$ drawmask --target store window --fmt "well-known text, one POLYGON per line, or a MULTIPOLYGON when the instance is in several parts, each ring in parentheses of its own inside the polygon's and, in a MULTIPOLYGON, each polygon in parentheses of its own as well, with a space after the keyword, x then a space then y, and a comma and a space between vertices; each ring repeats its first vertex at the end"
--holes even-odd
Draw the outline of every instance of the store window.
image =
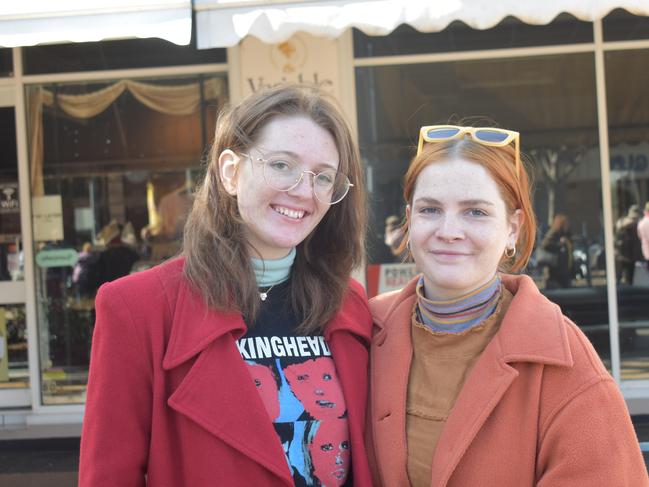
MULTIPOLYGON (((0 281, 23 281, 22 244, 20 218, 20 205, 18 195, 18 180, 15 119, 14 107, 0 107, 0 281)), ((29 388, 29 371, 27 355, 27 336, 24 305, 20 304, 6 303, 7 296, 0 293, 0 395, 3 404, 24 405, 28 399, 24 392, 29 388), (11 396, 16 392, 20 393, 15 399, 11 396)))
POLYGON ((369 36, 356 29, 354 31, 354 45, 355 57, 369 57, 433 53, 493 49, 502 49, 576 43, 593 42, 593 23, 581 21, 568 14, 561 14, 552 23, 545 25, 535 25, 527 24, 514 17, 507 17, 493 28, 482 30, 473 29, 463 22, 455 21, 442 31, 431 33, 422 33, 405 24, 400 26, 387 36, 369 36))
POLYGON ((605 361, 609 361, 610 351, 602 213, 601 187, 594 61, 593 54, 568 54, 522 58, 492 59, 356 68, 359 137, 362 154, 366 165, 372 212, 369 242, 368 293, 372 294, 400 286, 415 270, 411 264, 401 264, 401 258, 390 245, 398 238, 391 231, 394 222, 403 220, 402 177, 415 150, 419 126, 462 121, 469 116, 472 123, 493 124, 521 131, 522 149, 532 160, 531 168, 536 184, 534 204, 539 224, 537 248, 543 245, 556 256, 551 262, 538 260, 536 252, 527 270, 543 291, 581 326, 605 361))
MULTIPOLYGON (((638 224, 641 228, 649 228, 649 201, 649 95, 646 88, 649 84, 649 73, 646 68, 649 62, 649 50, 607 52, 605 57, 609 130, 611 183, 615 237, 614 241, 621 350, 621 370, 623 379, 649 379, 649 264, 642 250, 643 240, 638 233, 638 224)), ((645 248, 649 251, 649 229, 643 230, 645 248)))
POLYGON ((649 39, 649 17, 643 16, 637 16, 630 13, 623 9, 615 9, 603 19, 603 33, 605 41, 620 41, 644 39, 649 39))
POLYGON ((154 67, 220 63, 226 62, 226 49, 196 49, 194 39, 189 46, 179 46, 161 39, 160 38, 118 40, 83 43, 42 45, 22 48, 25 74, 36 74, 91 71, 115 69, 145 68, 154 67))
POLYGON ((193 192, 215 124, 216 114, 226 99, 225 80, 221 77, 194 77, 181 79, 125 80, 103 83, 33 86, 28 88, 30 160, 32 178, 33 214, 42 392, 43 404, 82 403, 84 399, 93 323, 95 318, 94 299, 98 287, 103 283, 153 266, 178 253, 184 222, 192 202, 193 192))
POLYGON ((6 48, 0 48, 0 77, 13 76, 13 62, 12 49, 6 48))
POLYGON ((22 245, 21 237, 20 208, 18 189, 18 174, 15 121, 15 112, 13 107, 0 107, 0 281, 17 281, 23 279, 22 245))
POLYGON ((29 385, 29 377, 27 337, 25 314, 25 305, 15 305, 0 305, 0 396, 19 389, 27 389, 29 385))

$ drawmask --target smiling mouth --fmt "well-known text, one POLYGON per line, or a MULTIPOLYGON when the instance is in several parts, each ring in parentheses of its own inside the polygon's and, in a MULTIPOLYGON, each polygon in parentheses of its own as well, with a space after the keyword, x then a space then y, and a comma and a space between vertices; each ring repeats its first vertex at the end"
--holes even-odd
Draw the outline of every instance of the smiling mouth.
POLYGON ((322 407, 327 408, 332 408, 336 405, 333 402, 325 400, 319 400, 315 403, 322 407))
POLYGON ((306 212, 302 210, 293 210, 285 207, 277 206, 270 206, 274 211, 282 215, 295 220, 299 220, 303 218, 306 212))
POLYGON ((460 252, 448 251, 439 250, 430 251, 435 255, 450 256, 465 256, 470 254, 460 252))

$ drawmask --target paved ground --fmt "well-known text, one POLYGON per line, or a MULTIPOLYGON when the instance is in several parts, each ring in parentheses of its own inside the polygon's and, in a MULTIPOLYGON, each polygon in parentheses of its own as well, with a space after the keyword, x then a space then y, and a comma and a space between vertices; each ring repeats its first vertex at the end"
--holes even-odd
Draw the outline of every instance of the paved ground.
POLYGON ((63 438, 61 439, 46 439, 12 440, 0 441, 0 487, 75 487, 77 483, 76 479, 78 466, 79 438, 63 438))
MULTIPOLYGON (((76 477, 78 466, 79 438, 63 438, 57 439, 37 440, 33 439, 0 441, 0 487, 77 487, 76 477)), ((633 417, 640 444, 647 450, 644 454, 645 462, 649 467, 649 415, 633 417)))

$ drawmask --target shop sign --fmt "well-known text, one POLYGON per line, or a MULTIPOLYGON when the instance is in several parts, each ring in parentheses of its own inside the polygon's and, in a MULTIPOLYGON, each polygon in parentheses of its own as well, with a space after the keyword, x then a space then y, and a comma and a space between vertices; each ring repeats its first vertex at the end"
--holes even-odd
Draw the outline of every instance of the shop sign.
POLYGON ((0 214, 19 213, 20 207, 19 208, 18 188, 18 184, 0 184, 0 214))
MULTIPOLYGON (((638 144, 627 144, 625 143, 610 147, 609 151, 610 161, 609 159, 611 180, 615 182, 622 179, 645 179, 649 178, 649 142, 643 142, 638 144)), ((598 147, 594 147, 585 151, 581 160, 578 164, 575 171, 570 174, 569 178, 572 182, 591 180, 598 180, 600 177, 600 152, 598 147)))
POLYGON ((619 146, 612 147, 610 151, 610 163, 611 171, 621 173, 645 177, 649 176, 649 145, 646 141, 642 143, 634 145, 623 144, 619 146))
POLYGON ((63 240, 64 236, 63 227, 62 208, 61 195, 34 197, 32 200, 33 226, 34 230, 34 240, 39 241, 52 241, 63 240))
POLYGON ((254 37, 246 37, 241 43, 241 96, 246 96, 259 90, 287 82, 312 83, 331 93, 339 99, 338 45, 336 40, 315 37, 305 33, 297 33, 286 41, 278 44, 266 44, 254 37))
POLYGON ((42 268, 61 267, 72 267, 78 262, 78 252, 74 249, 70 248, 68 249, 49 249, 38 252, 36 256, 36 262, 38 266, 42 268))
POLYGON ((401 289, 419 273, 414 263, 392 263, 390 264, 381 264, 369 265, 367 269, 367 291, 368 297, 372 297, 378 294, 401 289))

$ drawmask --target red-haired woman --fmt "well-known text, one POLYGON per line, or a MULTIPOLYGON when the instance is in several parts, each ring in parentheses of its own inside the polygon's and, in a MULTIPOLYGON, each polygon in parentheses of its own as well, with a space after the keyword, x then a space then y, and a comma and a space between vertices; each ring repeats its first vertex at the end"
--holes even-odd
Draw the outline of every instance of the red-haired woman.
POLYGON ((648 486, 647 472, 622 395, 583 333, 540 293, 533 281, 525 275, 510 275, 525 266, 535 241, 535 223, 527 175, 520 161, 518 133, 500 129, 447 126, 434 126, 421 128, 420 149, 406 173, 404 194, 407 205, 407 221, 404 229, 411 254, 422 274, 401 291, 379 296, 369 304, 376 324, 371 351, 370 448, 376 486, 501 487, 648 486))
POLYGON ((326 96, 313 88, 285 86, 254 94, 220 116, 206 176, 198 192, 185 229, 183 256, 150 270, 103 285, 97 297, 97 312, 81 446, 80 487, 175 486, 330 486, 371 484, 363 438, 366 405, 368 348, 372 324, 363 289, 349 277, 352 269, 361 262, 365 221, 365 201, 358 153, 349 129, 338 109, 326 96))

